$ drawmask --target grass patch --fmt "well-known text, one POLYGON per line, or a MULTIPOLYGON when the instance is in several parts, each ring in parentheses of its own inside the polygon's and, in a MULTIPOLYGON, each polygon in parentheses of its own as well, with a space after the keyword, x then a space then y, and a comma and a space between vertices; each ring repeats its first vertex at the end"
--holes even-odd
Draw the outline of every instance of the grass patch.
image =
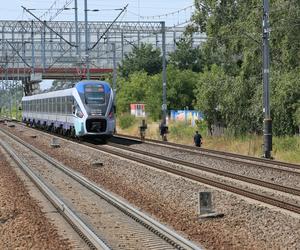
MULTIPOLYGON (((252 156, 261 157, 263 153, 263 137, 261 136, 251 134, 237 137, 231 135, 219 136, 211 136, 207 134, 206 127, 201 124, 195 127, 191 127, 183 122, 175 123, 171 122, 168 124, 169 128, 168 141, 189 145, 193 145, 193 139, 196 129, 200 132, 203 137, 203 147, 211 149, 230 152, 252 156)), ((287 137, 273 137, 273 147, 272 156, 277 160, 300 164, 300 136, 287 137)), ((159 123, 148 120, 147 123, 148 127, 146 131, 146 138, 161 139, 159 133, 159 123)), ((121 133, 139 136, 139 128, 140 120, 136 119, 135 123, 130 127, 126 129, 122 129, 117 131, 121 133)))

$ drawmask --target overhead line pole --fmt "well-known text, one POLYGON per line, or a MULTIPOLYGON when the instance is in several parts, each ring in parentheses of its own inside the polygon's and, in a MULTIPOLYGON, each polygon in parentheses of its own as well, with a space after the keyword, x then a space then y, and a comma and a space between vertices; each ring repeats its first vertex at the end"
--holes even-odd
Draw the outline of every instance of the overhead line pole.
POLYGON ((269 35, 270 31, 269 22, 269 0, 263 0, 263 90, 264 110, 263 108, 264 114, 264 131, 263 129, 264 137, 264 155, 262 155, 266 158, 271 158, 272 144, 272 121, 270 113, 270 103, 269 80, 269 73, 270 69, 269 62, 269 35))
POLYGON ((33 27, 34 23, 32 19, 31 24, 31 57, 32 55, 31 61, 32 65, 31 66, 32 71, 31 72, 33 75, 35 72, 35 63, 34 46, 35 48, 34 39, 34 31, 33 27))
POLYGON ((117 72, 116 56, 116 47, 115 43, 110 44, 112 45, 113 59, 113 84, 114 100, 114 104, 116 101, 116 92, 117 86, 116 88, 117 72))
POLYGON ((166 95, 167 80, 166 73, 166 46, 165 27, 165 21, 161 22, 162 36, 162 72, 163 90, 163 102, 162 106, 163 120, 163 125, 166 127, 167 106, 166 95))
POLYGON ((88 81, 90 79, 90 75, 89 66, 90 68, 89 61, 89 47, 88 30, 88 23, 87 10, 88 12, 87 5, 87 0, 84 0, 84 4, 85 20, 85 51, 86 67, 86 77, 88 81))
POLYGON ((75 13, 75 25, 76 41, 76 55, 79 56, 79 38, 78 23, 78 7, 77 0, 75 0, 75 7, 74 5, 75 13))

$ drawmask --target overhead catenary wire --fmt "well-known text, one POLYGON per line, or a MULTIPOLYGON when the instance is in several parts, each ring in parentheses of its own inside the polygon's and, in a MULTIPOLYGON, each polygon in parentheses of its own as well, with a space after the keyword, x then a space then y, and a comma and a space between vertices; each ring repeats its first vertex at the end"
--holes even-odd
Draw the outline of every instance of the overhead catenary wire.
POLYGON ((19 57, 20 59, 21 57, 21 59, 24 63, 25 64, 29 67, 31 67, 26 61, 20 54, 19 51, 17 51, 13 45, 7 40, 6 41, 16 53, 19 57))
POLYGON ((48 22, 43 21, 35 15, 29 10, 23 6, 21 6, 21 7, 35 18, 40 22, 46 27, 54 33, 59 37, 65 42, 72 47, 76 47, 77 45, 72 43, 67 40, 61 35, 53 29, 46 23, 48 22))
POLYGON ((54 2, 46 12, 39 17, 41 19, 45 19, 46 16, 51 13, 51 10, 56 10, 55 14, 52 16, 50 16, 49 21, 50 21, 54 20, 57 16, 71 4, 74 0, 66 0, 66 1, 63 7, 59 8, 53 8, 57 5, 57 1, 54 2))
POLYGON ((113 21, 106 29, 101 35, 91 48, 87 49, 90 50, 91 50, 95 48, 100 41, 109 30, 111 27, 117 20, 126 9, 127 9, 128 5, 128 3, 121 11, 113 21))

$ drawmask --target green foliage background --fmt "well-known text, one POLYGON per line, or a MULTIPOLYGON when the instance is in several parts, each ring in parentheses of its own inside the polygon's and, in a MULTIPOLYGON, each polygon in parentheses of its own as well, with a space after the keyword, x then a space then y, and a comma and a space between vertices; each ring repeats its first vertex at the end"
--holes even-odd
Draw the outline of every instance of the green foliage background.
MULTIPOLYGON (((263 114, 262 91, 262 26, 262 0, 245 1, 225 0, 207 0, 195 1, 196 10, 192 18, 192 24, 186 28, 185 36, 178 42, 176 51, 170 54, 168 58, 167 75, 167 101, 168 109, 196 108, 204 112, 209 130, 213 124, 221 124, 236 135, 249 133, 262 133, 263 114), (192 31, 206 32, 207 40, 197 47, 192 44, 192 31)), ((291 135, 299 132, 300 122, 300 18, 300 0, 270 0, 270 24, 271 28, 270 43, 270 62, 271 116, 273 120, 273 131, 275 135, 291 135)), ((136 47, 125 59, 120 67, 121 75, 118 81, 118 95, 117 104, 119 113, 128 112, 130 103, 139 102, 145 103, 147 111, 153 119, 159 119, 162 101, 162 83, 160 51, 150 45, 142 44, 140 48, 136 47)))

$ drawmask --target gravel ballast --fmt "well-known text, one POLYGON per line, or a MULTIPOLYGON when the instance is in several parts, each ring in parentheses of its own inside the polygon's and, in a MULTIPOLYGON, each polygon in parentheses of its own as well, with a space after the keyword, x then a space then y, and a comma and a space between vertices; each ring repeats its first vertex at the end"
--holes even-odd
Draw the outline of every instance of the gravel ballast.
POLYGON ((50 223, 48 219, 44 215, 36 201, 29 195, 28 191, 9 163, 2 148, 0 147, 0 210, 0 249, 73 249, 70 243, 67 239, 63 239, 58 233, 54 225, 50 223))
POLYGON ((151 214, 162 222, 167 224, 208 249, 300 249, 300 216, 292 213, 284 212, 279 209, 258 203, 248 199, 204 185, 203 185, 132 162, 60 139, 61 148, 51 148, 50 144, 52 136, 48 135, 42 135, 39 131, 26 130, 22 127, 8 129, 29 142, 58 160, 80 172, 103 187, 123 197, 132 203, 151 214), (198 195, 200 191, 212 191, 215 210, 224 214, 223 218, 204 220, 198 220, 198 195), (101 162, 104 166, 96 167, 91 165, 96 161, 101 162), (36 139, 30 138, 33 134, 37 135, 36 139), (18 133, 18 129, 23 129, 23 133, 18 133))

